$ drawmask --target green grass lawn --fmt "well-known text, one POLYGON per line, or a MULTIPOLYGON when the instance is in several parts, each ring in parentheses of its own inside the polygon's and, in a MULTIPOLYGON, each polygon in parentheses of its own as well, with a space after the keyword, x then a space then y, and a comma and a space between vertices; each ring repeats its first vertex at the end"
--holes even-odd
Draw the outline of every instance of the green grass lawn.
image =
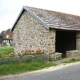
POLYGON ((13 51, 13 47, 1 47, 0 49, 0 53, 8 54, 9 51, 13 51))
MULTIPOLYGON (((38 61, 28 60, 26 61, 15 61, 3 62, 5 63, 1 62, 0 63, 0 76, 12 74, 17 74, 29 71, 38 70, 43 68, 52 66, 56 66, 57 65, 52 62, 48 62, 48 64, 46 61, 46 63, 42 61, 38 61)), ((8 56, 9 51, 12 51, 13 53, 13 47, 2 47, 0 48, 1 58, 9 57, 8 56)))
POLYGON ((42 61, 20 61, 22 62, 16 61, 10 61, 12 62, 4 63, 0 63, 0 76, 14 74, 18 74, 29 71, 38 70, 43 68, 52 66, 56 66, 57 65, 52 62, 46 62, 46 63, 42 61))
MULTIPOLYGON (((49 62, 44 62, 44 61, 27 60, 27 61, 9 61, 9 62, 0 62, 0 76, 4 76, 4 75, 10 75, 10 74, 20 74, 20 73, 27 72, 27 71, 39 70, 39 69, 43 69, 43 68, 50 67, 50 66, 56 66, 56 65, 59 65, 55 63, 55 60, 54 63, 50 61, 49 62)), ((1 57, 6 57, 7 56, 8 57, 8 52, 11 51, 13 52, 13 47, 2 47, 2 48, 0 48, 0 53, 4 54, 4 56, 1 57), (7 55, 5 56, 5 55, 7 55)), ((76 59, 73 58, 73 59, 71 59, 62 63, 72 63, 72 62, 77 62, 77 61, 80 61, 80 58, 76 59)))
POLYGON ((7 57, 8 57, 9 53, 8 55, 9 51, 12 51, 13 53, 13 47, 1 47, 0 50, 0 57, 4 58, 7 57))
MULTIPOLYGON (((58 64, 54 62, 48 61, 50 62, 38 61, 33 60, 29 60, 27 61, 13 61, 2 63, 0 61, 0 76, 9 75, 14 74, 18 74, 23 73, 28 71, 41 70, 39 69, 47 68, 53 66, 57 66, 58 64)), ((75 62, 80 61, 80 58, 76 59, 71 59, 67 61, 63 62, 63 64, 75 62)))

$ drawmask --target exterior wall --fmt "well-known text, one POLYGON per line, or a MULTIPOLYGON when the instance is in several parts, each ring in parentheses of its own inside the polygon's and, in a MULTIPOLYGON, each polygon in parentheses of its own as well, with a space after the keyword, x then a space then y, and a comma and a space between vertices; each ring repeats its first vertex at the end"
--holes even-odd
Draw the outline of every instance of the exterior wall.
POLYGON ((76 49, 79 50, 80 50, 80 32, 77 32, 76 35, 76 49))
POLYGON ((33 50, 34 49, 35 50, 45 48, 45 52, 48 53, 55 52, 55 35, 56 31, 52 29, 48 30, 41 24, 33 17, 28 13, 27 13, 25 10, 15 26, 13 33, 14 48, 14 52, 17 54, 19 51, 29 49, 29 50, 33 50))

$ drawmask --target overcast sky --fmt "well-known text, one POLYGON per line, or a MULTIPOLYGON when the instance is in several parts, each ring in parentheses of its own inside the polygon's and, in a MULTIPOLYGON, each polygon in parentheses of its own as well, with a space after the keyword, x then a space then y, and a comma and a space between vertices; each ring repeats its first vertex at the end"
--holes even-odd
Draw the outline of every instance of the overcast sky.
POLYGON ((55 11, 67 13, 71 14, 78 15, 80 16, 80 0, 0 0, 0 32, 3 30, 5 30, 9 28, 13 28, 12 27, 19 13, 23 6, 23 5, 35 7, 46 9, 55 11))

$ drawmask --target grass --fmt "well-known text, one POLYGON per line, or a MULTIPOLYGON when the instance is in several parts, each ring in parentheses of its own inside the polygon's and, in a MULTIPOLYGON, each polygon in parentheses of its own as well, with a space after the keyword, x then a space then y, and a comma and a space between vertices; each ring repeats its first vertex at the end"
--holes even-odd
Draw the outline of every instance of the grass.
MULTIPOLYGON (((37 61, 33 60, 29 60, 27 61, 12 61, 5 63, 0 63, 0 76, 8 75, 13 74, 18 74, 23 73, 29 71, 39 70, 45 68, 53 66, 55 66, 59 65, 50 61, 49 62, 37 61)), ((69 63, 76 62, 80 61, 80 58, 75 58, 77 59, 73 58, 69 60, 62 63, 69 63)))
POLYGON ((13 47, 1 47, 0 49, 0 53, 8 54, 9 51, 13 51, 13 47))
POLYGON ((29 61, 20 61, 22 62, 18 61, 11 61, 7 63, 0 63, 0 76, 14 74, 18 74, 29 71, 39 70, 43 68, 53 66, 54 66, 58 65, 52 62, 44 63, 46 62, 40 61, 31 61, 27 60, 29 61))
POLYGON ((9 57, 9 53, 8 55, 9 51, 12 51, 13 53, 13 47, 1 47, 0 50, 0 57, 5 58, 5 57, 9 57))
MULTIPOLYGON (((0 62, 0 76, 8 75, 13 74, 18 74, 29 71, 37 70, 45 68, 46 67, 54 66, 58 65, 52 62, 48 62, 48 64, 46 61, 46 63, 42 61, 38 61, 28 60, 26 61, 11 61, 3 63, 4 62, 0 62)), ((13 53, 13 47, 2 47, 1 49, 0 47, 1 58, 4 58, 9 56, 9 53, 8 55, 9 51, 12 51, 13 53)))
MULTIPOLYGON (((12 61, 6 62, 4 63, 0 62, 0 76, 8 75, 13 74, 18 74, 29 71, 39 70, 47 67, 53 66, 57 66, 59 64, 54 63, 49 61, 50 62, 36 61, 28 60, 26 61, 12 61)), ((2 57, 4 57, 8 56, 8 52, 11 51, 13 52, 13 47, 4 47, 0 48, 0 53, 4 54, 3 55, 2 57)), ((76 62, 80 61, 80 58, 72 58, 72 59, 62 62, 65 63, 69 63, 76 62)), ((54 62, 55 62, 55 61, 54 60, 54 62)))
POLYGON ((64 61, 63 63, 71 63, 80 61, 80 58, 72 58, 72 59, 64 61))

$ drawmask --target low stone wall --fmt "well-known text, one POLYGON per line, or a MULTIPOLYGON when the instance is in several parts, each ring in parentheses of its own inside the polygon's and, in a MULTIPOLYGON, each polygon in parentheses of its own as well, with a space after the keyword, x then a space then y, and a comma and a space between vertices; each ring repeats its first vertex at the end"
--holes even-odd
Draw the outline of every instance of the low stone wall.
POLYGON ((62 53, 56 52, 55 53, 51 53, 49 57, 50 60, 52 61, 56 60, 60 60, 62 56, 62 53))
POLYGON ((45 61, 49 61, 49 54, 40 54, 36 55, 35 56, 33 55, 21 56, 17 56, 10 58, 0 58, 0 62, 4 62, 15 61, 21 61, 34 60, 38 60, 36 61, 40 60, 45 61))
POLYGON ((70 51, 66 51, 66 57, 69 58, 76 57, 80 56, 80 50, 72 50, 70 51))

